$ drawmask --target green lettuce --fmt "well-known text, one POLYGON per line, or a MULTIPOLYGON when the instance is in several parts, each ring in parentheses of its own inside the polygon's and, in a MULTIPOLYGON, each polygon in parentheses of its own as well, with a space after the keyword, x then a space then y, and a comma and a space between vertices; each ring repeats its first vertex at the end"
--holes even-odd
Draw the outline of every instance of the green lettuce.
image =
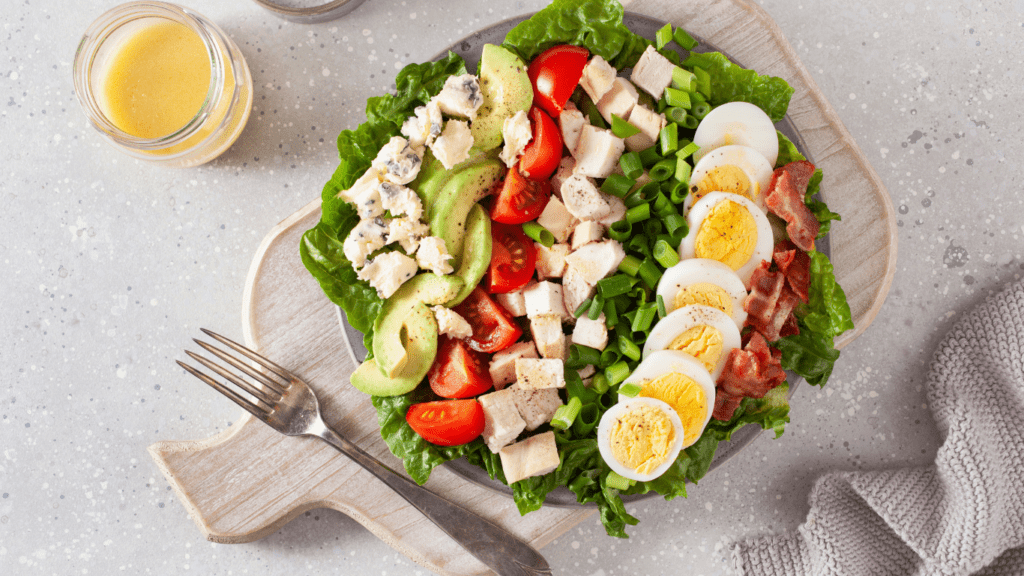
POLYGON ((760 75, 753 70, 746 69, 734 64, 724 55, 718 52, 701 53, 690 52, 682 66, 689 68, 700 67, 710 74, 711 92, 708 101, 713 106, 733 101, 742 101, 754 104, 766 112, 773 122, 779 122, 785 115, 794 89, 782 78, 760 75))

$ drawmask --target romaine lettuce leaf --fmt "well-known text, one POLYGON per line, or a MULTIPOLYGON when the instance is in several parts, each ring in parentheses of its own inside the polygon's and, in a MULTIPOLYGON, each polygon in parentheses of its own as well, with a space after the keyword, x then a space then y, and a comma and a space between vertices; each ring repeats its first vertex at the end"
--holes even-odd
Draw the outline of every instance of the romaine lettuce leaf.
POLYGON ((700 67, 710 74, 711 90, 709 103, 714 106, 733 101, 745 101, 756 105, 766 112, 773 122, 779 122, 785 115, 794 89, 782 78, 760 75, 753 70, 745 69, 730 62, 726 56, 718 52, 701 53, 691 52, 683 64, 687 68, 700 67))

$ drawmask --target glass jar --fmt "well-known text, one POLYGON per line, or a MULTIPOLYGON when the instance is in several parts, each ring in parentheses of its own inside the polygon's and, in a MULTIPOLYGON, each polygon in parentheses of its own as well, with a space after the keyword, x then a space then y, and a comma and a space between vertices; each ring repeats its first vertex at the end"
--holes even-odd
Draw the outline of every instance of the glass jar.
POLYGON ((210 161, 231 146, 243 130, 252 107, 253 89, 251 74, 238 47, 220 28, 200 14, 170 3, 151 1, 137 1, 124 4, 105 13, 89 27, 78 46, 73 67, 75 92, 92 125, 115 146, 133 157, 171 167, 195 166, 210 161), (140 76, 164 80, 173 75, 152 73, 164 66, 191 77, 176 76, 174 89, 189 89, 198 109, 194 112, 177 93, 165 100, 176 115, 168 119, 160 108, 143 112, 134 108, 134 99, 118 84, 141 86, 139 93, 145 94, 145 85, 138 84, 140 76), (161 121, 166 124, 179 116, 182 123, 161 131, 161 121), (171 35, 177 44, 158 44, 171 35), (209 83, 205 85, 205 68, 209 66, 209 83))

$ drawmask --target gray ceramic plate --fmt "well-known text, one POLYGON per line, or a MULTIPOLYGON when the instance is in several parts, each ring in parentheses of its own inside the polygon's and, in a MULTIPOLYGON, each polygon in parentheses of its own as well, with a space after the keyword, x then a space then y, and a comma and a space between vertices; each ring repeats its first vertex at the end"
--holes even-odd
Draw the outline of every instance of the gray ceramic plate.
MULTIPOLYGON (((434 58, 439 59, 450 50, 463 57, 469 70, 475 70, 484 44, 501 44, 506 34, 516 25, 531 16, 525 15, 501 22, 472 34, 456 42, 434 58)), ((759 427, 749 425, 735 432, 730 441, 720 443, 709 470, 709 474, 754 441, 763 432, 759 427)), ((445 463, 449 469, 468 480, 486 488, 511 496, 513 491, 503 483, 490 479, 485 470, 469 463, 464 458, 445 463)), ((665 22, 642 15, 626 12, 623 22, 636 33, 648 38, 654 38, 657 30, 664 26, 665 22)), ((366 356, 366 350, 362 344, 362 333, 351 327, 344 319, 344 312, 339 308, 341 323, 351 353, 358 363, 366 356)), ((596 504, 578 504, 574 493, 564 487, 559 487, 547 495, 544 505, 566 507, 589 507, 596 508, 596 504)), ((776 124, 777 129, 794 142, 803 154, 811 160, 803 141, 791 120, 787 117, 776 124)), ((791 397, 803 380, 792 372, 787 373, 791 397)), ((660 495, 652 492, 647 494, 622 496, 625 502, 634 502, 660 495)), ((720 51, 712 44, 702 39, 696 52, 720 51)), ((817 242, 817 249, 827 255, 830 253, 827 237, 817 242)), ((730 57, 733 62, 743 65, 730 57)))

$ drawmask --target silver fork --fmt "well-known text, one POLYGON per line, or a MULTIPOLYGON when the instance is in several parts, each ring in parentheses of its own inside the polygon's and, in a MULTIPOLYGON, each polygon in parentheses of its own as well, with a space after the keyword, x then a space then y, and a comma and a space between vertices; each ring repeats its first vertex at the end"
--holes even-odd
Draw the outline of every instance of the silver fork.
POLYGON ((181 361, 176 362, 190 373, 226 396, 254 416, 278 431, 289 436, 312 436, 320 438, 376 476, 400 495, 478 559, 500 575, 551 575, 551 570, 543 557, 532 547, 501 527, 423 488, 389 468, 331 429, 323 420, 317 397, 308 385, 292 373, 246 347, 206 329, 201 329, 205 334, 263 367, 267 373, 261 373, 236 357, 208 343, 194 339, 198 345, 235 369, 264 386, 259 387, 218 364, 198 354, 185 350, 189 356, 253 397, 253 401, 213 378, 181 361))

